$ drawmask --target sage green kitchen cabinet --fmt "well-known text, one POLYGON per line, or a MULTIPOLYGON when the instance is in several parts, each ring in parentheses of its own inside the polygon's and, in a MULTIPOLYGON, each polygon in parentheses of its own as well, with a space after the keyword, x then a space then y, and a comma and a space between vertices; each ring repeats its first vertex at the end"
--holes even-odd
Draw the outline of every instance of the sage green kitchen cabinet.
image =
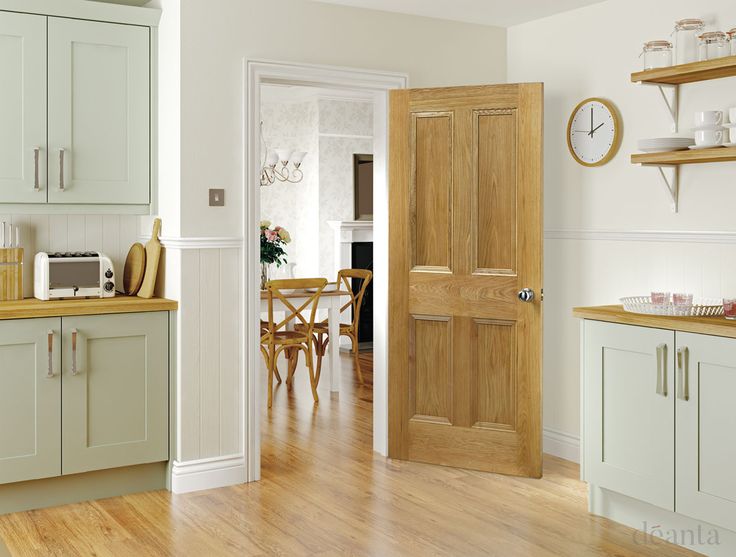
POLYGON ((8 321, 0 321, 0 484, 57 476, 61 474, 61 318, 45 318, 8 321))
POLYGON ((46 177, 46 103, 46 17, 36 15, 0 12, 0 201, 8 203, 47 203, 46 177))
POLYGON ((49 204, 148 204, 150 175, 150 31, 146 27, 61 18, 48 17, 48 89, 49 204))
POLYGON ((0 204, 17 204, 22 211, 29 204, 45 204, 51 212, 74 208, 83 211, 90 205, 114 207, 125 212, 147 212, 151 199, 151 140, 152 128, 151 105, 151 28, 146 26, 0 11, 0 185, 0 204))
POLYGON ((736 531, 736 475, 733 470, 736 459, 736 442, 733 437, 736 430, 736 408, 732 396, 736 389, 736 339, 699 334, 677 332, 677 379, 678 383, 676 407, 677 420, 676 453, 676 507, 678 512, 700 520, 736 531))
POLYGON ((101 469, 168 460, 168 314, 164 312, 71 317, 63 318, 62 456, 62 473, 66 475, 101 469))
POLYGON ((75 474, 88 471, 123 467, 169 460, 169 311, 44 318, 0 320, 0 484, 75 474))

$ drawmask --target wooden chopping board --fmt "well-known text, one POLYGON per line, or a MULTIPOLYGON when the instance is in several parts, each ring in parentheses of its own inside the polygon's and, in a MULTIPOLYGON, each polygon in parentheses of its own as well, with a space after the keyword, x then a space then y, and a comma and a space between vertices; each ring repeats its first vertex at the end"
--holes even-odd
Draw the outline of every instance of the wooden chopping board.
POLYGON ((123 277, 123 290, 126 295, 133 296, 137 294, 141 287, 144 278, 146 267, 146 251, 144 247, 141 243, 135 243, 129 250, 125 263, 123 277))
POLYGON ((161 227, 161 219, 156 218, 154 221, 151 239, 145 244, 145 272, 142 284, 137 295, 143 298, 149 298, 153 297, 160 257, 161 249, 161 245, 159 238, 161 227))

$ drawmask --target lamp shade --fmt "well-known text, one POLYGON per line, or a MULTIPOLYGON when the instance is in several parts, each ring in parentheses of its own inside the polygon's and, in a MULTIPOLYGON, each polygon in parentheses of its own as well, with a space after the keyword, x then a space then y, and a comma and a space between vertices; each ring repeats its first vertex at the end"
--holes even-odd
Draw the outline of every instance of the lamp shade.
POLYGON ((289 149, 277 149, 276 152, 278 156, 279 161, 281 161, 285 166, 289 161, 289 159, 291 152, 289 149))
POLYGON ((266 163, 269 166, 273 166, 278 163, 279 157, 277 153, 277 152, 273 150, 270 150, 267 152, 266 163))
POLYGON ((295 151, 291 153, 291 162, 297 165, 301 164, 307 153, 306 151, 295 151))

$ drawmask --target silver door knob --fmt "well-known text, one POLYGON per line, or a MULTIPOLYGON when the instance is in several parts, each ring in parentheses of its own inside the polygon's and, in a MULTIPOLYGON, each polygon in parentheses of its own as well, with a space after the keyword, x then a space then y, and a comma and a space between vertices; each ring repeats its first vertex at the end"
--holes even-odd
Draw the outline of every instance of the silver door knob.
POLYGON ((534 298, 534 291, 529 288, 524 288, 518 292, 518 297, 522 302, 532 302, 534 298))

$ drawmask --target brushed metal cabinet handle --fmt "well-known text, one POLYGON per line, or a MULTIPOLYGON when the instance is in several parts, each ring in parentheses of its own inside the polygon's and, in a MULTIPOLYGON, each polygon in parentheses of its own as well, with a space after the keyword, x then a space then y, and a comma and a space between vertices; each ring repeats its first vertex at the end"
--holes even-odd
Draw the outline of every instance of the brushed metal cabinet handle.
POLYGON ((677 396, 680 400, 687 401, 689 400, 689 350, 686 346, 682 348, 678 349, 677 355, 678 365, 678 383, 677 396))
POLYGON ((53 348, 54 330, 48 330, 47 335, 48 359, 47 378, 54 378, 53 363, 53 348))
POLYGON ((59 191, 65 191, 64 172, 64 165, 65 149, 60 147, 59 152, 59 191))
POLYGON ((668 396, 667 387, 667 372, 666 368, 667 354, 667 344, 661 344, 656 348, 657 356, 657 374, 656 393, 666 398, 668 396))
POLYGON ((72 375, 76 375, 80 372, 77 365, 77 350, 78 330, 74 328, 71 332, 72 346, 72 375))
POLYGON ((34 189, 36 192, 40 191, 40 172, 39 167, 40 151, 40 147, 35 147, 33 151, 34 151, 34 189))

